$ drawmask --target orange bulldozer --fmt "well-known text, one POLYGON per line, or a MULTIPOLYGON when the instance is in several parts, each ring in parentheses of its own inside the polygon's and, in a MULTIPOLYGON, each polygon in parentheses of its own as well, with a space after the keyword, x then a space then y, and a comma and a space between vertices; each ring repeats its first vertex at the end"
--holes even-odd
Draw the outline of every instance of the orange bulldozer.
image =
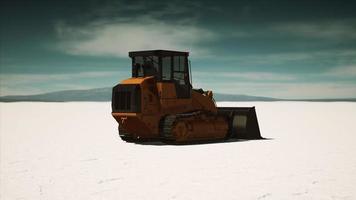
POLYGON ((129 56, 132 60, 132 77, 122 81, 112 89, 112 115, 119 124, 119 135, 125 141, 138 143, 148 141, 160 141, 168 143, 184 143, 227 140, 232 139, 262 139, 260 132, 254 107, 217 107, 213 95, 212 91, 204 91, 201 89, 193 89, 191 82, 191 76, 190 63, 188 59, 189 52, 172 51, 162 50, 152 50, 148 51, 137 51, 129 52, 129 56))

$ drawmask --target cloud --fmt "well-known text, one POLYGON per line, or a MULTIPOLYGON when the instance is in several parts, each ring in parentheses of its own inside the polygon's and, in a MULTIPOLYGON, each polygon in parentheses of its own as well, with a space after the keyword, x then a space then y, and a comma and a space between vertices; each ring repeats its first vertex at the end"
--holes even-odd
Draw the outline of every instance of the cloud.
POLYGON ((143 1, 132 4, 128 2, 118 1, 100 7, 92 11, 89 18, 78 24, 70 24, 64 21, 61 21, 55 24, 55 30, 58 37, 58 43, 57 48, 66 53, 75 55, 127 57, 129 51, 139 50, 160 49, 164 49, 184 51, 190 51, 196 56, 208 54, 209 50, 201 46, 206 42, 217 39, 217 34, 213 31, 197 26, 197 21, 199 17, 199 12, 192 12, 192 10, 198 10, 203 7, 200 3, 188 2, 171 3, 163 2, 156 3, 143 1))
POLYGON ((237 79, 240 81, 244 80, 249 81, 290 81, 297 80, 297 78, 295 75, 289 74, 274 73, 268 72, 203 72, 199 71, 194 73, 194 78, 202 78, 210 76, 213 76, 214 78, 218 78, 222 79, 227 78, 232 78, 237 79))
POLYGON ((61 38, 60 49, 69 54, 78 55, 103 56, 108 56, 127 57, 129 51, 138 50, 161 49, 188 51, 194 52, 195 55, 202 55, 207 53, 207 50, 199 47, 199 44, 205 41, 213 40, 216 36, 215 34, 207 30, 190 25, 168 24, 153 19, 149 20, 136 21, 131 23, 122 22, 110 23, 104 23, 98 24, 97 21, 95 26, 88 25, 81 27, 73 27, 62 23, 57 25, 56 29, 61 38))
POLYGON ((346 77, 344 78, 352 77, 356 77, 356 65, 350 65, 348 66, 341 66, 332 68, 321 74, 325 76, 329 76, 346 77))
POLYGON ((309 98, 355 98, 356 90, 355 77, 356 79, 356 66, 352 65, 347 66, 338 66, 330 68, 322 72, 311 72, 303 74, 259 72, 232 72, 228 73, 224 72, 195 72, 193 80, 196 87, 215 91, 217 93, 242 94, 292 99, 309 98))
POLYGON ((255 26, 236 26, 230 31, 225 33, 227 37, 239 39, 250 38, 263 38, 267 40, 283 40, 288 38, 292 41, 296 39, 304 39, 302 40, 297 40, 300 42, 305 42, 309 43, 311 42, 320 43, 320 41, 313 41, 316 40, 323 40, 323 42, 329 44, 342 41, 352 41, 356 40, 356 25, 356 18, 349 18, 351 19, 337 20, 327 20, 305 21, 299 21, 279 22, 269 22, 255 26))
POLYGON ((256 82, 238 82, 238 81, 226 83, 228 82, 221 83, 217 82, 212 83, 196 81, 196 85, 207 90, 212 90, 216 93, 238 94, 242 94, 258 96, 262 96, 289 99, 314 98, 355 98, 356 90, 356 85, 351 83, 332 83, 328 82, 308 83, 272 83, 264 82, 266 83, 256 82))
POLYGON ((343 40, 348 39, 352 39, 352 40, 356 39, 356 25, 355 27, 356 19, 348 19, 350 20, 328 21, 306 22, 292 22, 273 25, 270 29, 276 32, 288 33, 288 34, 296 36, 300 36, 309 38, 324 39, 343 40))
POLYGON ((265 66, 282 65, 289 66, 291 63, 298 64, 305 66, 307 64, 312 66, 315 64, 323 63, 326 68, 337 65, 353 65, 356 61, 356 50, 350 50, 346 49, 344 50, 331 49, 327 50, 319 50, 303 52, 295 52, 273 53, 256 54, 238 55, 225 55, 220 57, 212 55, 206 59, 224 62, 232 62, 241 66, 249 66, 254 65, 265 66))
POLYGON ((105 71, 94 71, 92 72, 84 72, 67 74, 0 74, 0 78, 2 83, 6 83, 13 82, 19 83, 36 82, 51 81, 61 80, 61 81, 78 78, 94 78, 111 76, 117 72, 105 71))
POLYGON ((209 10, 214 10, 214 9, 207 7, 200 2, 172 0, 173 1, 133 1, 118 0, 114 1, 109 1, 102 4, 94 9, 89 14, 90 18, 103 19, 108 19, 111 21, 130 21, 141 18, 159 19, 161 21, 166 21, 168 18, 176 16, 180 20, 175 20, 175 24, 183 22, 195 20, 200 16, 200 12, 202 9, 209 10))
POLYGON ((283 23, 268 22, 258 26, 244 26, 244 24, 235 24, 225 30, 211 29, 200 15, 207 11, 204 5, 184 2, 174 3, 138 1, 134 3, 117 1, 96 9, 90 14, 88 18, 77 23, 62 21, 54 25, 58 39, 57 47, 60 51, 73 55, 127 57, 129 51, 137 50, 164 49, 187 51, 192 52, 192 58, 211 65, 215 63, 230 67, 241 66, 249 67, 256 71, 234 72, 223 72, 225 68, 217 72, 198 71, 193 73, 196 85, 207 89, 212 88, 218 92, 238 93, 289 98, 330 97, 348 96, 355 93, 355 83, 347 77, 355 77, 356 52, 349 47, 356 38, 355 19, 345 20, 306 21, 283 23), (258 42, 251 42, 251 46, 246 48, 246 52, 237 45, 235 49, 224 48, 241 42, 244 48, 245 43, 251 39, 258 42), (241 56, 234 53, 242 51, 241 56), (268 43, 259 42, 263 39, 268 43), (263 51, 268 48, 272 51, 263 51), (278 69, 279 73, 273 71, 278 69))
MULTIPOLYGON (((108 82, 103 80, 115 80, 121 78, 123 78, 124 74, 118 74, 121 72, 105 71, 91 71, 93 72, 88 72, 57 74, 0 74, 0 96, 11 95, 23 95, 40 93, 54 91, 62 90, 83 89, 88 89, 100 87, 107 86, 97 82, 99 79, 106 83, 108 82)), ((113 82, 113 84, 117 82, 113 82)))

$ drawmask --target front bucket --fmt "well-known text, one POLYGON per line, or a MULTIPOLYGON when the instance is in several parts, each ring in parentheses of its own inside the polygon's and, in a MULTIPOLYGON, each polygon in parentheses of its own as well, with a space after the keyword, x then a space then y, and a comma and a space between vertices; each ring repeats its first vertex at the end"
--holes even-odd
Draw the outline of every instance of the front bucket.
POLYGON ((229 133, 227 134, 227 138, 248 139, 264 139, 262 138, 260 132, 258 122, 256 114, 255 107, 218 107, 218 113, 221 115, 225 116, 229 121, 229 133))

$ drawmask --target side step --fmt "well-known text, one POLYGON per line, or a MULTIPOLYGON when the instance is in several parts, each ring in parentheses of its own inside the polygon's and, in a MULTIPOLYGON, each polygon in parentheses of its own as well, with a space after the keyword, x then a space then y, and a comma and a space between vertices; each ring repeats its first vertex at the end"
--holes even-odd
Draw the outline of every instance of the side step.
POLYGON ((229 121, 229 132, 227 135, 227 139, 231 138, 242 139, 263 139, 263 137, 261 136, 257 118, 256 114, 255 107, 218 107, 218 114, 221 115, 225 116, 229 121))

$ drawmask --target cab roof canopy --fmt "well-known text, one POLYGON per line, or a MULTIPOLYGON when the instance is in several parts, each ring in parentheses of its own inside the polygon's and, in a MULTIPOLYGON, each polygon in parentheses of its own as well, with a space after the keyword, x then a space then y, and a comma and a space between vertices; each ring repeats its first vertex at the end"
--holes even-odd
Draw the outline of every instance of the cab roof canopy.
POLYGON ((129 52, 129 57, 142 56, 156 56, 160 57, 165 56, 189 56, 189 52, 176 51, 164 50, 147 50, 143 51, 133 51, 129 52))

